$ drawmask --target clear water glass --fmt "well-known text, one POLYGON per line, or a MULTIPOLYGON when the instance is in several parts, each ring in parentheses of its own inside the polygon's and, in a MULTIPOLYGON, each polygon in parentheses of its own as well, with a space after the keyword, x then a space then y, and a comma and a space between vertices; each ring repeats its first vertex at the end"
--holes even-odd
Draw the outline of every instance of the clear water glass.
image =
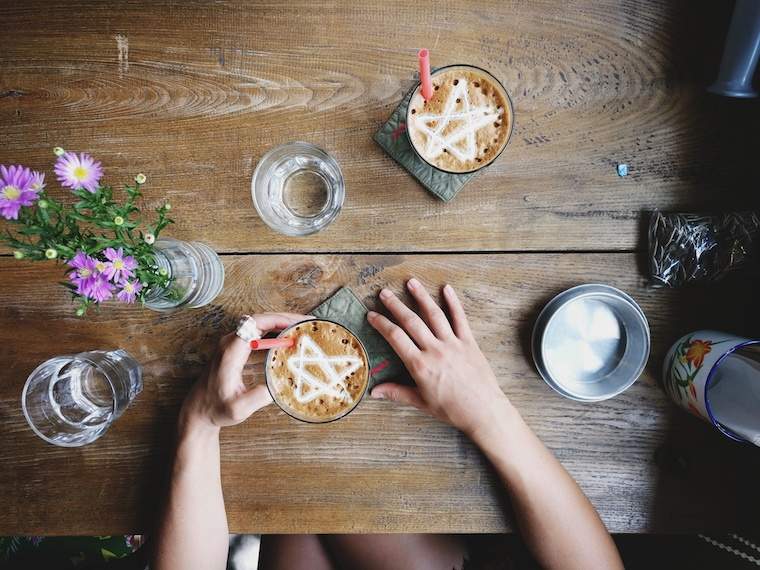
POLYGON ((272 229, 288 236, 303 236, 315 233, 325 228, 337 217, 343 205, 345 190, 342 173, 336 160, 318 147, 306 142, 293 142, 272 149, 259 161, 252 178, 251 189, 254 205, 261 219, 272 229))
POLYGON ((139 363, 124 350, 93 351, 70 355, 54 357, 38 366, 27 379, 22 394, 22 407, 25 418, 36 435, 49 443, 64 447, 78 447, 93 442, 105 433, 108 428, 126 409, 130 403, 142 390, 142 369, 139 363))
POLYGON ((159 268, 165 270, 173 282, 166 288, 149 291, 145 299, 145 307, 162 312, 173 311, 183 307, 192 308, 200 308, 212 302, 222 290, 225 276, 224 266, 215 251, 205 244, 198 242, 189 242, 168 238, 161 238, 155 242, 155 260, 159 268))

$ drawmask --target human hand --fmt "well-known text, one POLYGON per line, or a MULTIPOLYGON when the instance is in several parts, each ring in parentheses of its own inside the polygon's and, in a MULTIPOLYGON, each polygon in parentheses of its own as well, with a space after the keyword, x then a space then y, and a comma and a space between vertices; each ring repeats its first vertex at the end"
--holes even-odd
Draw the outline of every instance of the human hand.
MULTIPOLYGON (((251 351, 250 345, 231 332, 220 340, 218 349, 205 376, 195 384, 184 402, 180 416, 180 425, 184 427, 195 426, 217 430, 222 427, 238 424, 242 422, 259 409, 271 403, 272 399, 266 386, 261 384, 248 389, 243 382, 242 373, 251 351)), ((308 319, 308 316, 290 313, 263 313, 254 315, 256 325, 263 335, 271 331, 279 331, 295 323, 308 319)))
POLYGON ((491 367, 475 341, 462 305, 452 287, 446 284, 443 294, 448 306, 450 318, 445 314, 418 280, 410 278, 406 287, 419 305, 419 314, 413 311, 388 289, 380 291, 380 298, 398 324, 375 312, 368 312, 368 321, 388 342, 401 359, 415 381, 416 388, 390 383, 379 384, 370 394, 375 398, 383 398, 411 405, 458 428, 472 437, 482 424, 498 416, 508 400, 499 386, 491 367))

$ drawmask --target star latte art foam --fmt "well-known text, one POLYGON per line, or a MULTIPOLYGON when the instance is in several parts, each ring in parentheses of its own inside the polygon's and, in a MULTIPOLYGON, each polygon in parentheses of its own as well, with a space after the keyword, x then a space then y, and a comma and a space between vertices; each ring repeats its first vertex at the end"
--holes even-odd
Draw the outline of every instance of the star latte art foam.
POLYGON ((444 106, 443 114, 428 113, 418 115, 416 119, 418 129, 428 137, 423 152, 426 157, 434 159, 447 151, 462 162, 476 160, 479 149, 476 143, 476 134, 478 130, 499 120, 503 112, 493 105, 475 106, 471 105, 466 82, 461 80, 449 94, 444 106), (445 133, 454 120, 456 128, 445 133), (460 144, 463 140, 465 144, 463 148, 460 144))
POLYGON ((356 406, 361 399, 367 387, 369 378, 369 363, 367 354, 359 339, 343 326, 333 322, 316 319, 302 322, 283 332, 281 336, 293 339, 293 346, 274 349, 267 356, 267 384, 277 404, 291 415, 304 421, 323 422, 341 417, 356 406))
POLYGON ((485 71, 469 66, 452 66, 438 71, 432 75, 433 95, 428 101, 423 98, 419 88, 412 94, 407 114, 407 129, 410 141, 419 156, 433 166, 443 171, 455 173, 475 171, 491 163, 507 144, 512 127, 512 112, 507 93, 498 81, 485 71))
POLYGON ((363 364, 363 360, 357 357, 348 355, 332 356, 326 355, 319 345, 308 335, 302 335, 299 340, 297 346, 297 354, 287 359, 287 367, 293 375, 294 386, 294 396, 299 403, 304 404, 312 401, 321 396, 329 396, 351 402, 354 400, 346 388, 346 377, 357 370, 363 364), (324 380, 309 372, 306 366, 311 364, 317 366, 324 376, 324 380))

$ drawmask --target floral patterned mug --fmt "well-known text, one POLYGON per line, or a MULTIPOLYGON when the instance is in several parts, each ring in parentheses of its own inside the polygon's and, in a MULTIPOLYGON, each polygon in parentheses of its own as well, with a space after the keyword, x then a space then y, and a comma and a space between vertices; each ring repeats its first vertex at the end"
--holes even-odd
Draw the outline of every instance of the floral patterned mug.
POLYGON ((731 414, 731 410, 722 410, 718 415, 711 405, 710 393, 711 384, 716 377, 716 370, 729 356, 750 345, 757 345, 760 341, 711 330, 700 330, 683 336, 671 347, 665 359, 663 370, 663 381, 666 391, 677 404, 696 416, 711 423, 729 438, 738 441, 749 441, 726 425, 724 417, 731 414), (721 416, 722 422, 715 415, 721 416))

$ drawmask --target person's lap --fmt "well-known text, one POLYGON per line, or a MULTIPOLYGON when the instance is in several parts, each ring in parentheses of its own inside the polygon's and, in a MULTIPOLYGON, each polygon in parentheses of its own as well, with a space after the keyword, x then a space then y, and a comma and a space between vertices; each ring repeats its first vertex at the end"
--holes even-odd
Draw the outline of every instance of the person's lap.
POLYGON ((334 566, 320 540, 318 535, 263 535, 262 538, 258 566, 259 570, 333 570, 334 566))
POLYGON ((267 535, 262 537, 259 570, 341 570, 346 569, 375 570, 398 569, 423 570, 458 570, 462 568, 466 552, 464 542, 457 536, 426 534, 393 534, 389 535, 267 535))

